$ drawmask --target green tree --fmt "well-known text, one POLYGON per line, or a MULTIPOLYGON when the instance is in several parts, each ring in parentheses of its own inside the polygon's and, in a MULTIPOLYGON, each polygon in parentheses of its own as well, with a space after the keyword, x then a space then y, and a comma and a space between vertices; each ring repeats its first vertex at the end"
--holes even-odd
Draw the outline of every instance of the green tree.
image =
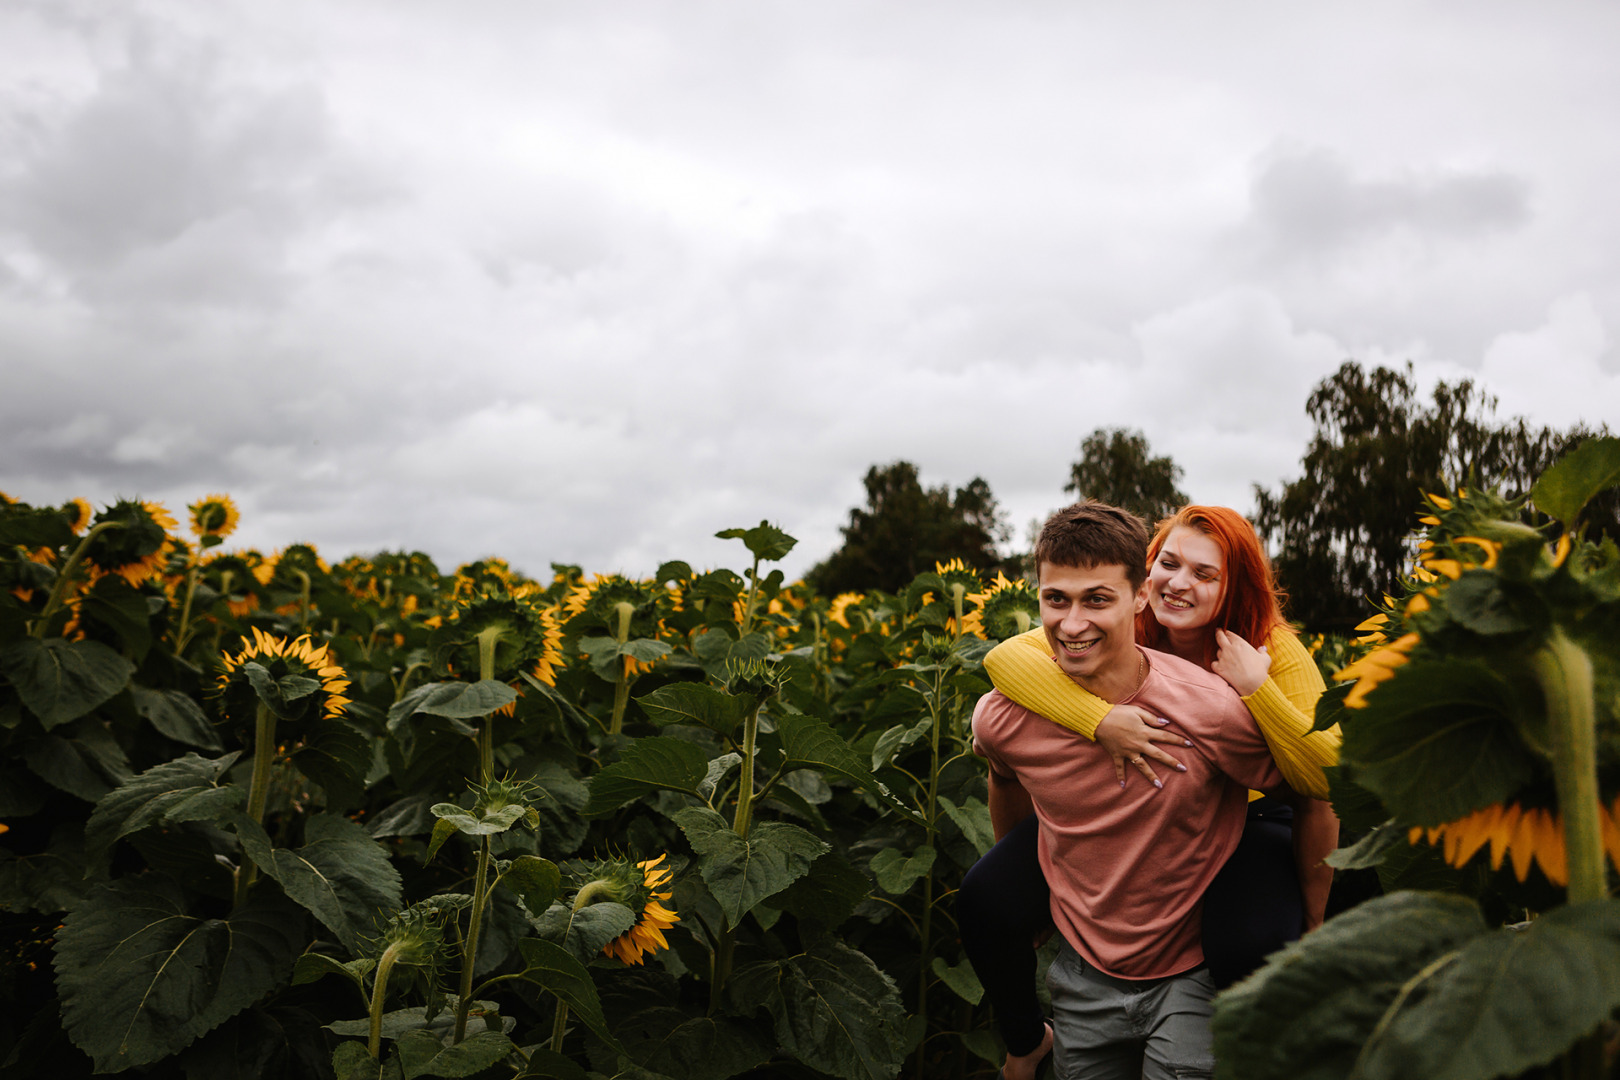
MULTIPOLYGON (((1427 403, 1420 398, 1410 363, 1402 371, 1379 366, 1368 371, 1354 361, 1347 362, 1315 387, 1305 407, 1316 428, 1302 461, 1303 475, 1274 491, 1255 485, 1256 526, 1271 547, 1278 576, 1291 597, 1290 614, 1314 631, 1347 630, 1367 616, 1367 600, 1394 591, 1414 552, 1411 534, 1423 491, 1445 493, 1465 483, 1483 482, 1516 496, 1527 491, 1538 475, 1568 450, 1596 432, 1579 425, 1565 432, 1534 427, 1521 417, 1499 423, 1495 418, 1496 399, 1468 380, 1437 383, 1427 403)), ((1586 518, 1602 532, 1620 536, 1612 491, 1589 506, 1586 518)))
POLYGON ((1004 563, 995 546, 1011 535, 987 482, 977 477, 953 493, 947 484, 925 489, 914 464, 901 460, 885 466, 872 465, 864 479, 867 507, 851 509, 849 524, 841 528, 845 544, 806 574, 806 581, 824 595, 878 589, 894 592, 904 587, 920 572, 933 569, 936 562, 959 558, 974 569, 993 569, 1004 563))
POLYGON ((1064 490, 1080 499, 1094 499, 1130 510, 1142 517, 1151 525, 1168 516, 1190 499, 1176 486, 1184 471, 1168 456, 1153 457, 1146 438, 1141 432, 1122 428, 1098 428, 1085 438, 1080 445, 1080 459, 1072 464, 1069 481, 1064 490))

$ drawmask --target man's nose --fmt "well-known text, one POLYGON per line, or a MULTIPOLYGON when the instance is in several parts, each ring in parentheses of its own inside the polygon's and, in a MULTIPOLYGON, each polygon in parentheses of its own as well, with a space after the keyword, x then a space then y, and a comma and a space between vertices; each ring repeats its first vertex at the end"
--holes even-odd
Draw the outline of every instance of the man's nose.
POLYGON ((1089 614, 1079 607, 1075 605, 1066 613, 1061 623, 1066 636, 1072 638, 1076 636, 1089 625, 1089 614))

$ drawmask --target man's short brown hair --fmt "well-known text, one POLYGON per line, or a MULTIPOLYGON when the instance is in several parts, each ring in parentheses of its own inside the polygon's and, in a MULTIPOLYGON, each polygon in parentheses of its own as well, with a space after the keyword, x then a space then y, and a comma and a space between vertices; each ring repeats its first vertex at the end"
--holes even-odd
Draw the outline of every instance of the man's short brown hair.
POLYGON ((1149 533, 1146 524, 1134 513, 1094 500, 1086 500, 1057 511, 1045 523, 1037 540, 1034 553, 1037 575, 1044 562, 1067 567, 1090 568, 1111 565, 1122 566, 1133 591, 1140 587, 1146 576, 1149 533))

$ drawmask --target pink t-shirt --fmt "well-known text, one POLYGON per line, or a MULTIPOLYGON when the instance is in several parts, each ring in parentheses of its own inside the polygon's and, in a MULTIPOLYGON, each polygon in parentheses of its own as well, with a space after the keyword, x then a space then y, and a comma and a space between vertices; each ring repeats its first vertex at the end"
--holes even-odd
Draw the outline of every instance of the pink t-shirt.
POLYGON ((1051 910, 1057 928, 1083 958, 1105 973, 1128 979, 1156 978, 1186 972, 1202 963, 1200 915, 1204 891, 1237 845, 1246 819, 1247 789, 1276 789, 1285 783, 1243 701, 1223 679, 1173 655, 1144 650, 1151 666, 1141 688, 1126 701, 1172 721, 1167 730, 1183 734, 1194 746, 1171 751, 1187 768, 1186 774, 1158 768, 1165 787, 1157 789, 1133 772, 1122 790, 1106 749, 994 692, 980 699, 972 726, 977 745, 997 775, 1016 778, 1031 796, 1039 823, 1039 860, 1051 891, 1051 910))

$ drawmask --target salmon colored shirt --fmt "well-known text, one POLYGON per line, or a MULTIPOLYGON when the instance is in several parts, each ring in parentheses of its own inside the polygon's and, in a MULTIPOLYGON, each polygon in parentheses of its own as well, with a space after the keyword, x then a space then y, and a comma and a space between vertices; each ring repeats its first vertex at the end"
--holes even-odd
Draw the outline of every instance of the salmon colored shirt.
POLYGON ((977 746, 998 776, 1016 778, 1031 797, 1039 823, 1039 861, 1051 891, 1054 924, 1084 960, 1107 974, 1131 980, 1179 974, 1201 965, 1201 900, 1212 879, 1235 849, 1244 827, 1249 789, 1279 789, 1285 784, 1248 709, 1224 679, 1171 655, 1144 651, 1150 666, 1141 688, 1126 700, 1172 722, 1166 729, 1184 735, 1194 746, 1176 752, 1189 771, 1164 775, 1164 788, 1156 789, 1136 774, 1122 790, 1106 749, 992 691, 978 702, 972 726, 977 746))

